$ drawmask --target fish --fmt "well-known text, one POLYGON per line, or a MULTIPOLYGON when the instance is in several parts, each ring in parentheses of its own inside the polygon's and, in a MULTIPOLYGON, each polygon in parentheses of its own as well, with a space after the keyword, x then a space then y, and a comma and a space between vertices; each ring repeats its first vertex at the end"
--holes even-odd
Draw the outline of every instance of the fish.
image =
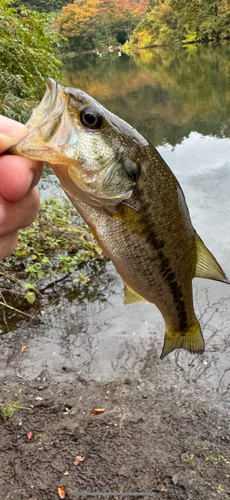
POLYGON ((176 178, 155 147, 146 140, 137 130, 109 111, 82 90, 63 86, 49 78, 45 95, 27 123, 29 134, 9 149, 9 153, 48 163, 58 178, 63 189, 79 213, 88 225, 101 248, 112 261, 117 271, 123 279, 125 289, 124 304, 145 301, 155 304, 161 313, 165 322, 165 336, 161 359, 176 349, 184 349, 192 353, 204 353, 205 345, 199 322, 194 311, 192 281, 194 277, 206 278, 230 284, 229 280, 215 258, 193 228, 184 194, 176 178))

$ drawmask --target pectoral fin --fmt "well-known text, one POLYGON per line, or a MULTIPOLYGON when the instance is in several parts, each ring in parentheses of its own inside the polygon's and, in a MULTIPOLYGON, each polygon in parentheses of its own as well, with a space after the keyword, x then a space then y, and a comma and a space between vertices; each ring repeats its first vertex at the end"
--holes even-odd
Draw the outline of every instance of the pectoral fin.
POLYGON ((220 281, 225 283, 230 284, 228 279, 215 258, 210 251, 209 251, 200 238, 196 232, 195 236, 196 246, 196 264, 194 277, 205 278, 220 281))
POLYGON ((138 302, 145 302, 145 299, 139 295, 126 285, 124 283, 124 298, 123 305, 126 305, 138 302))
POLYGON ((191 353, 197 353, 201 354, 205 351, 205 346, 203 337, 198 320, 197 320, 193 326, 184 334, 178 332, 168 331, 166 327, 166 329, 163 349, 160 358, 162 359, 171 352, 176 349, 181 348, 185 349, 191 353))

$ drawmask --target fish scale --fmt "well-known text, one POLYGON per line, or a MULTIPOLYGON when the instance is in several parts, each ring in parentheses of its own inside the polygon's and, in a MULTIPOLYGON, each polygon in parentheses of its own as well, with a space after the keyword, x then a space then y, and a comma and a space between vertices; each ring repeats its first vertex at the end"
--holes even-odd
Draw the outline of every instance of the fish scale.
MULTIPOLYGON (((124 209, 130 213, 131 209, 127 207, 122 207, 122 214, 111 215, 105 210, 98 209, 83 205, 80 201, 72 198, 72 201, 90 227, 97 240, 102 247, 104 251, 112 260, 118 272, 122 277, 126 285, 150 302, 154 302, 160 310, 169 327, 176 331, 180 330, 184 334, 184 323, 188 326, 193 325, 195 316, 192 303, 192 292, 191 279, 187 276, 185 280, 181 275, 185 270, 180 270, 180 274, 177 279, 181 281, 181 287, 177 282, 175 273, 171 271, 171 266, 168 271, 172 276, 166 275, 167 267, 167 262, 170 266, 169 258, 162 268, 162 258, 159 260, 159 251, 154 248, 151 241, 136 233, 134 227, 130 230, 130 225, 128 220, 123 213, 124 209), (175 287, 172 291, 172 283, 175 287), (162 280, 163 271, 165 275, 162 280)), ((163 259, 166 260, 162 251, 161 249, 163 259)), ((140 224, 137 232, 140 232, 140 224)))
POLYGON ((183 192, 175 176, 155 148, 133 128, 110 112, 81 90, 63 87, 49 78, 45 96, 27 124, 30 133, 8 151, 12 154, 16 154, 48 163, 58 177, 65 192, 89 226, 102 249, 113 262, 125 285, 125 303, 146 300, 155 304, 159 309, 165 321, 165 336, 161 359, 176 348, 183 348, 193 353, 204 353, 204 342, 199 323, 194 312, 192 289, 192 278, 197 277, 213 279, 229 284, 228 280, 215 258, 200 239, 192 225, 183 192))

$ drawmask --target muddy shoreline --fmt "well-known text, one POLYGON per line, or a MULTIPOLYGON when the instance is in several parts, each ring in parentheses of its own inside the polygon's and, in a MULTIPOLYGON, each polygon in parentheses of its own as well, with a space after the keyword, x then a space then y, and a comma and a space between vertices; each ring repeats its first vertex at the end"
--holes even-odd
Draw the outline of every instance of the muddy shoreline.
MULTIPOLYGON (((153 492, 157 498, 172 499, 217 498, 226 499, 230 497, 230 429, 230 413, 228 408, 224 407, 219 398, 206 393, 196 384, 191 384, 186 390, 173 386, 166 388, 161 385, 156 372, 159 366, 156 362, 147 378, 117 380, 106 383, 100 383, 73 375, 70 382, 67 371, 62 369, 58 384, 46 369, 35 379, 30 381, 13 374, 1 379, 1 404, 5 405, 17 399, 22 405, 8 422, 1 417, 0 488, 2 497, 11 500, 22 498, 37 500, 59 499, 58 487, 64 486, 67 499, 87 498, 79 492, 153 492), (93 408, 105 408, 104 414, 92 414, 93 408), (73 464, 77 456, 85 457, 78 465, 73 464), (33 435, 30 440, 27 436, 30 431, 33 435)), ((139 498, 152 498, 148 495, 139 498)))
POLYGON ((125 498, 116 493, 132 492, 136 494, 127 498, 198 500, 217 498, 227 500, 230 496, 230 466, 229 303, 228 290, 224 298, 221 284, 207 288, 202 284, 194 285, 196 306, 206 342, 206 352, 201 356, 193 356, 185 352, 175 352, 160 362, 163 337, 163 323, 159 312, 150 304, 138 304, 122 307, 123 283, 108 263, 106 273, 97 281, 101 299, 87 300, 92 288, 88 284, 88 294, 77 300, 74 295, 67 296, 61 289, 58 298, 31 323, 23 321, 14 329, 0 338, 0 402, 1 408, 17 400, 21 406, 8 421, 0 416, 0 483, 1 499, 59 500, 58 488, 63 486, 68 500, 89 498, 84 493, 98 493, 97 498, 106 498, 100 494, 112 492, 108 498, 125 498), (103 413, 92 414, 94 408, 106 409, 103 413), (76 466, 76 456, 85 457, 76 466), (143 496, 144 491, 153 494, 143 496))

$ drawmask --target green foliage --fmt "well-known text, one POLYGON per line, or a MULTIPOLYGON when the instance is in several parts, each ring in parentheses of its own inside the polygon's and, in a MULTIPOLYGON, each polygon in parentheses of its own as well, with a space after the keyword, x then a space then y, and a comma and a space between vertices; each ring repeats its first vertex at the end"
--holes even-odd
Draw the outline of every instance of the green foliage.
POLYGON ((137 45, 140 47, 144 47, 147 39, 149 45, 157 45, 170 44, 174 42, 175 38, 176 29, 178 20, 176 15, 171 6, 169 0, 162 0, 156 3, 153 7, 149 9, 143 21, 139 24, 137 26, 133 33, 133 36, 131 41, 131 45, 137 45))
POLYGON ((5 420, 9 420, 14 414, 19 408, 20 410, 21 404, 17 401, 13 401, 15 402, 10 403, 7 405, 0 408, 1 413, 4 419, 5 420))
POLYGON ((192 469, 194 469, 195 468, 194 453, 189 453, 191 454, 187 454, 185 457, 181 458, 181 461, 187 464, 188 464, 188 466, 192 469))
POLYGON ((204 454, 204 461, 211 461, 213 465, 217 465, 221 462, 224 462, 229 465, 230 463, 223 455, 214 456, 212 453, 208 456, 204 454))
POLYGON ((196 42, 197 40, 197 35, 196 31, 192 30, 191 32, 189 29, 187 29, 185 37, 185 42, 187 43, 196 42))
POLYGON ((215 39, 217 40, 229 36, 230 32, 229 24, 230 18, 230 4, 229 0, 192 0, 188 1, 180 0, 171 0, 172 7, 177 13, 179 21, 178 24, 178 30, 184 37, 187 29, 196 32, 197 40, 202 41, 206 41, 215 39))
MULTIPOLYGON (((38 217, 31 226, 21 231, 20 232, 19 242, 14 254, 0 263, 0 282, 1 288, 8 295, 17 293, 17 302, 20 303, 19 299, 26 301, 29 305, 33 305, 36 299, 41 298, 41 291, 49 281, 59 279, 61 275, 70 275, 75 272, 78 272, 78 276, 78 280, 86 284, 89 278, 79 271, 81 265, 100 256, 102 252, 92 237, 88 227, 80 220, 75 208, 66 200, 59 200, 54 197, 42 203, 38 217)), ((3 306, 5 294, 2 292, 3 301, 0 302, 3 306)))
POLYGON ((25 298, 28 302, 29 304, 33 304, 35 302, 36 298, 36 296, 34 292, 27 292, 25 296, 25 298))
POLYGON ((60 11, 64 5, 68 4, 73 3, 73 0, 24 0, 19 0, 15 2, 14 1, 13 7, 21 7, 22 3, 27 9, 41 12, 53 12, 60 11))
POLYGON ((60 79, 59 67, 62 63, 55 57, 54 53, 60 42, 60 37, 55 30, 50 28, 53 21, 53 16, 46 14, 41 14, 28 10, 22 6, 19 10, 12 8, 12 1, 2 0, 0 4, 0 113, 11 118, 24 122, 29 118, 32 109, 38 100, 43 96, 45 88, 45 80, 49 77, 60 79))
POLYGON ((230 36, 230 0, 149 0, 147 13, 144 19, 136 28, 133 33, 132 41, 132 45, 137 46, 144 47, 147 39, 149 45, 161 45, 166 44, 168 45, 180 42, 187 43, 200 41, 205 42, 212 40, 219 40, 230 36))

